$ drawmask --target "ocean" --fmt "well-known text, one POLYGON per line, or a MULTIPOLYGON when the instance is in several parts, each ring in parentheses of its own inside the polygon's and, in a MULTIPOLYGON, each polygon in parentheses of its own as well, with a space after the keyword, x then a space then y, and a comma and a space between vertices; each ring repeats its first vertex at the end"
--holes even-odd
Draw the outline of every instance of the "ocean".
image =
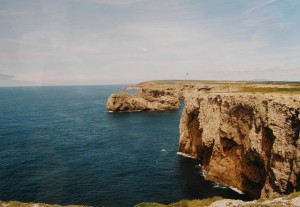
POLYGON ((132 206, 140 202, 157 202, 166 204, 183 199, 198 199, 216 196, 222 196, 226 198, 248 199, 245 195, 241 195, 229 188, 204 180, 202 171, 195 167, 198 161, 177 155, 179 135, 179 122, 182 109, 156 112, 106 113, 106 102, 109 95, 114 92, 120 91, 123 86, 119 85, 113 86, 79 86, 47 87, 18 87, 0 88, 0 200, 4 201, 15 200, 25 202, 40 202, 65 205, 71 204, 121 207, 132 206))

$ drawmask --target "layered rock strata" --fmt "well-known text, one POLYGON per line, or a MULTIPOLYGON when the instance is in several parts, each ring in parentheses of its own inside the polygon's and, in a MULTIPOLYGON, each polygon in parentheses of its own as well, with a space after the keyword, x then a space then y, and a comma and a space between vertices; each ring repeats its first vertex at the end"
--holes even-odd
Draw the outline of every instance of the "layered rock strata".
POLYGON ((287 194, 300 189, 300 139, 299 135, 300 125, 300 95, 233 93, 192 93, 185 96, 185 104, 180 122, 180 131, 179 152, 184 153, 200 160, 207 179, 213 181, 232 186, 256 198, 261 197, 272 197, 282 194, 287 194))
POLYGON ((126 111, 145 111, 152 110, 150 111, 159 110, 164 110, 175 109, 179 108, 180 104, 179 99, 179 94, 177 90, 173 88, 168 88, 166 89, 143 89, 137 94, 130 94, 122 92, 113 94, 108 98, 107 105, 107 111, 111 112, 126 111))

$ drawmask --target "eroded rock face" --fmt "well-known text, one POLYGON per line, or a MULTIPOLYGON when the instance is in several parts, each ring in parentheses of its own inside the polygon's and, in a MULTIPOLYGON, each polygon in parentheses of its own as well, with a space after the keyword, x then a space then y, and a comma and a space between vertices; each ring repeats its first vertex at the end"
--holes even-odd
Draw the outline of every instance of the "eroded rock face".
POLYGON ((108 99, 107 104, 107 111, 115 112, 122 111, 131 111, 158 110, 178 109, 180 105, 179 100, 179 94, 175 89, 171 88, 169 89, 142 89, 140 93, 137 94, 119 93, 112 94, 108 99))
POLYGON ((199 93, 185 96, 185 105, 180 123, 180 136, 179 151, 195 158, 201 159, 202 167, 206 172, 207 179, 232 186, 256 198, 261 197, 273 197, 279 194, 288 194, 296 190, 300 190, 300 140, 299 136, 300 124, 300 99, 299 95, 273 95, 269 94, 225 93, 216 94, 214 93, 199 93))

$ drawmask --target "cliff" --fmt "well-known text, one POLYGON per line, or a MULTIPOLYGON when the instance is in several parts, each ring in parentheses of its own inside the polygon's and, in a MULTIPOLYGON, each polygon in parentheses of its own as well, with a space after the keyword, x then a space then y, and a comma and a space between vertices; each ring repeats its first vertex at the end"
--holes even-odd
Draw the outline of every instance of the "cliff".
POLYGON ((150 81, 133 86, 134 89, 140 89, 141 93, 132 95, 126 94, 114 94, 108 99, 107 111, 164 110, 178 108, 180 98, 186 99, 180 123, 179 153, 201 160, 206 179, 234 187, 255 198, 264 197, 275 197, 281 194, 287 194, 300 190, 300 139, 299 135, 300 127, 300 83, 271 82, 193 81, 150 81))
POLYGON ((217 93, 256 92, 267 93, 274 92, 295 93, 300 93, 300 85, 297 83, 271 82, 252 82, 230 81, 197 81, 195 80, 191 81, 180 80, 176 81, 151 81, 139 83, 139 84, 127 87, 128 90, 140 90, 138 94, 133 94, 121 92, 113 94, 108 98, 106 110, 109 112, 130 111, 148 111, 178 109, 180 104, 179 100, 184 98, 190 94, 209 93, 217 93))
POLYGON ((300 189, 300 140, 299 136, 300 124, 300 95, 269 94, 233 93, 221 93, 217 94, 213 93, 206 94, 202 93, 197 94, 193 93, 185 97, 185 105, 180 122, 180 131, 179 152, 180 152, 201 160, 202 168, 205 172, 206 179, 232 186, 255 197, 274 197, 280 194, 287 194, 300 189))
POLYGON ((179 101, 179 97, 177 89, 171 88, 161 89, 143 89, 137 94, 130 94, 122 92, 113 94, 108 98, 106 110, 110 112, 127 111, 134 111, 163 110, 176 109, 180 107, 179 101))

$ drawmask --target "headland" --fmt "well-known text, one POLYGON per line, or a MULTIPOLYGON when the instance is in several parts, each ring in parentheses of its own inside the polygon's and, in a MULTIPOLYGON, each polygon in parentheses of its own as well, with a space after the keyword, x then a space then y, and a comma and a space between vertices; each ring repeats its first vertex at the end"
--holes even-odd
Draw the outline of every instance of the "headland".
POLYGON ((179 123, 180 133, 178 152, 200 160, 202 169, 205 173, 206 179, 236 188, 254 198, 273 198, 295 192, 300 190, 300 82, 256 82, 234 81, 198 81, 154 81, 144 82, 127 88, 141 91, 137 94, 116 93, 110 96, 107 103, 107 111, 130 111, 175 109, 179 107, 180 99, 184 99, 184 107, 181 119, 179 123))

